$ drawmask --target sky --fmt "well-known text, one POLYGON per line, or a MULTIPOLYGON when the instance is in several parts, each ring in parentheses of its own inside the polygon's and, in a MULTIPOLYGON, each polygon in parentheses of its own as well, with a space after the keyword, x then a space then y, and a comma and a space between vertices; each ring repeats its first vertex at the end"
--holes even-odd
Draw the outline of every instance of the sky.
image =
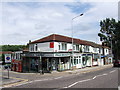
POLYGON ((106 18, 113 18, 118 19, 118 0, 117 0, 113 2, 113 0, 109 1, 101 0, 103 1, 98 2, 94 0, 93 1, 83 0, 66 0, 62 1, 58 0, 43 0, 45 1, 31 0, 15 0, 11 1, 9 0, 5 0, 0 3, 0 30, 0 41, 1 39, 0 46, 1 44, 3 45, 7 44, 12 45, 23 45, 28 44, 29 40, 33 41, 47 36, 53 34, 58 34, 67 36, 71 37, 72 35, 72 29, 73 31, 73 37, 76 38, 83 40, 92 41, 100 44, 101 43, 99 39, 98 34, 100 32, 100 28, 99 23, 100 21, 106 18), (72 19, 82 13, 83 13, 83 16, 78 17, 73 20, 72 19))

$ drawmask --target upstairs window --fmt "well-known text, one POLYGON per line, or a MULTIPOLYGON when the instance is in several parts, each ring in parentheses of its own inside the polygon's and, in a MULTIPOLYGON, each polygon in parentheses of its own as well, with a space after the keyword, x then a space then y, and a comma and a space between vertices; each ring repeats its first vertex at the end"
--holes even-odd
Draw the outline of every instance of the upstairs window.
POLYGON ((58 48, 60 51, 61 49, 61 47, 59 43, 58 48))
POLYGON ((66 43, 62 43, 62 50, 67 50, 67 44, 66 43))
POLYGON ((75 45, 73 45, 73 50, 75 50, 75 45))
POLYGON ((33 50, 34 52, 34 45, 32 45, 30 47, 32 52, 33 50))
POLYGON ((35 51, 38 51, 38 47, 36 43, 35 47, 35 51))
POLYGON ((76 45, 76 50, 79 50, 79 45, 76 45))

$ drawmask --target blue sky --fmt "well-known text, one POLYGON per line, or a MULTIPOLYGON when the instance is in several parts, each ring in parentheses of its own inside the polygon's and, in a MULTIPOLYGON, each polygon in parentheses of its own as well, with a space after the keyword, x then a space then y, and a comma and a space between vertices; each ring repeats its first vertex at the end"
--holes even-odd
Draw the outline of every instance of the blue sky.
POLYGON ((74 20, 73 22, 74 38, 78 38, 84 40, 92 41, 95 42, 100 43, 99 38, 97 35, 100 29, 99 24, 100 20, 102 20, 106 18, 114 18, 117 20, 118 13, 117 10, 117 2, 92 2, 85 2, 82 0, 80 1, 76 0, 78 1, 64 2, 39 2, 28 2, 30 1, 22 2, 2 2, 2 9, 0 9, 0 10, 2 13, 0 17, 0 19, 2 19, 2 27, 0 35, 2 38, 2 43, 0 43, 1 44, 27 44, 29 40, 32 40, 33 41, 49 35, 55 33, 55 34, 59 34, 72 37, 71 36, 71 22, 72 18, 80 14, 80 13, 84 13, 84 15, 75 19, 74 20))

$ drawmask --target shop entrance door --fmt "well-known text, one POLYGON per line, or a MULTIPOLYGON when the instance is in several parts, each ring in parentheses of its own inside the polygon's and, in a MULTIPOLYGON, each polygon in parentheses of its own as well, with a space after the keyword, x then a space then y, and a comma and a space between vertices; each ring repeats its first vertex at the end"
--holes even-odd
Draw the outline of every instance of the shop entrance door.
POLYGON ((57 70, 58 66, 58 64, 57 66, 58 62, 57 58, 52 58, 51 62, 52 61, 51 65, 52 63, 52 70, 57 70))

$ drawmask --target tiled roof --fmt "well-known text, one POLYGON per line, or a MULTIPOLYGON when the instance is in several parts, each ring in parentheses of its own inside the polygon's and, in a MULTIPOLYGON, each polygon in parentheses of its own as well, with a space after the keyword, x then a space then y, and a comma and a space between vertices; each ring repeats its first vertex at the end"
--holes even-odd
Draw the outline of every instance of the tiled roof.
POLYGON ((0 54, 12 54, 12 52, 10 51, 0 51, 0 54))
MULTIPOLYGON (((41 39, 39 39, 29 43, 29 44, 38 43, 47 42, 52 41, 65 42, 72 43, 72 38, 70 37, 65 36, 56 34, 51 34, 53 35, 50 35, 41 39)), ((74 38, 73 37, 73 42, 77 44, 88 45, 95 47, 102 47, 102 46, 93 42, 82 40, 74 38)))

